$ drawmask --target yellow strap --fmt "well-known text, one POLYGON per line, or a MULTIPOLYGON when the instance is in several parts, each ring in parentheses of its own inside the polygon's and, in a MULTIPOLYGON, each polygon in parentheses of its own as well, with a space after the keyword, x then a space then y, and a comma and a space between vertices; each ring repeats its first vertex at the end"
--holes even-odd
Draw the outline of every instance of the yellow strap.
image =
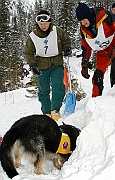
POLYGON ((105 18, 106 19, 108 15, 106 14, 100 19, 101 20, 97 23, 96 28, 98 28, 102 22, 102 20, 103 22, 105 18))

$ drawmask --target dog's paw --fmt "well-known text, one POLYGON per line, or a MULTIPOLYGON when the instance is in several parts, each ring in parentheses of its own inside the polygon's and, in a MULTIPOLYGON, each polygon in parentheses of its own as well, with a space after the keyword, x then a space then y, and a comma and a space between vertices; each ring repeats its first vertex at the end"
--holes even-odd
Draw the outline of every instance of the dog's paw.
POLYGON ((18 168, 22 165, 20 163, 16 162, 14 164, 15 168, 18 168))
POLYGON ((61 170, 62 165, 63 164, 59 163, 58 158, 53 158, 52 160, 53 164, 57 169, 61 170))
POLYGON ((19 162, 14 162, 15 169, 16 168, 23 167, 24 165, 19 162))
POLYGON ((45 173, 42 168, 35 168, 34 171, 35 174, 40 174, 38 175, 43 174, 45 175, 45 173))

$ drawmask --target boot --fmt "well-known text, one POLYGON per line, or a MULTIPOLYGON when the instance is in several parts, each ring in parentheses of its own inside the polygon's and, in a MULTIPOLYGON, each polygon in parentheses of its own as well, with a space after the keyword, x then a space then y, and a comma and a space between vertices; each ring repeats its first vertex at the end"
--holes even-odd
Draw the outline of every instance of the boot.
POLYGON ((54 111, 51 111, 51 115, 52 119, 57 120, 61 118, 59 111, 56 110, 52 110, 54 111))

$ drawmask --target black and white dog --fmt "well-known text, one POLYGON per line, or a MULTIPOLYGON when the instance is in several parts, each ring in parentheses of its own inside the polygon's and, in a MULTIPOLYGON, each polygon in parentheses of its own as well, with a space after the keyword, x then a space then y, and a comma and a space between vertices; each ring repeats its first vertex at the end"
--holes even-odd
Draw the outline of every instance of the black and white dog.
POLYGON ((24 117, 15 122, 11 127, 6 133, 3 138, 0 149, 1 150, 0 155, 1 153, 1 164, 4 170, 10 179, 11 178, 12 178, 18 175, 19 175, 16 169, 17 168, 21 165, 21 159, 24 154, 28 155, 29 158, 34 165, 34 172, 37 174, 45 174, 42 168, 42 165, 45 159, 45 158, 53 161, 54 166, 60 169, 65 161, 67 161, 73 151, 75 150, 76 146, 76 140, 80 133, 79 129, 71 125, 67 125, 63 123, 63 125, 58 126, 58 124, 54 120, 49 117, 45 115, 29 115, 31 116, 24 117))

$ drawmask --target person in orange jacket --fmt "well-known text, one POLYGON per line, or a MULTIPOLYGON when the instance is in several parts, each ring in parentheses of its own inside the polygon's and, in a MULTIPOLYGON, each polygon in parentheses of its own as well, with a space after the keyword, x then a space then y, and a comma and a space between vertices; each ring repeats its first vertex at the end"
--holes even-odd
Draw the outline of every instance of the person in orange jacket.
POLYGON ((81 62, 82 68, 81 73, 84 78, 89 79, 90 75, 88 73, 88 68, 90 68, 89 60, 92 52, 92 50, 97 52, 96 55, 96 67, 92 80, 93 87, 92 90, 92 97, 94 97, 102 95, 103 87, 104 89, 103 83, 104 75, 108 66, 110 65, 112 52, 114 48, 115 50, 115 38, 114 34, 115 30, 115 16, 109 11, 102 7, 98 7, 90 8, 84 3, 79 3, 76 9, 76 16, 78 20, 80 23, 80 27, 82 39, 81 38, 82 58, 82 64, 81 62))

